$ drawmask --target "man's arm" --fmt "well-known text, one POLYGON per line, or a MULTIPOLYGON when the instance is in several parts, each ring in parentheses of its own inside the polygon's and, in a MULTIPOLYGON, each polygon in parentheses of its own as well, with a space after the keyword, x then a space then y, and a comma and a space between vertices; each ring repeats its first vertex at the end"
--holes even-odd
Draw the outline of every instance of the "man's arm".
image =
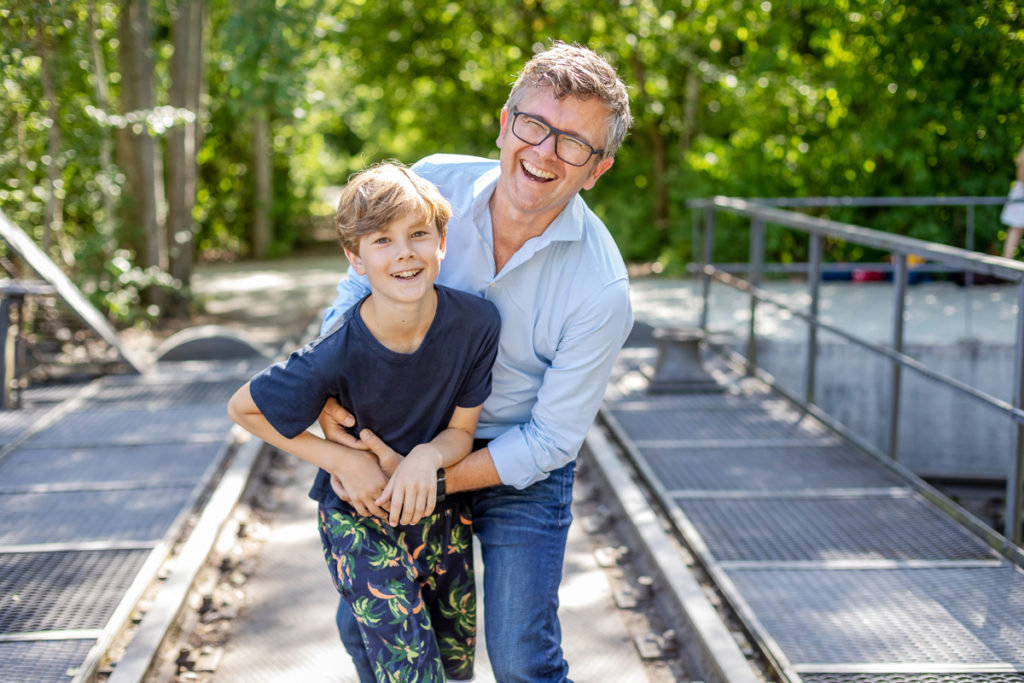
MULTIPOLYGON (((452 493, 479 489, 502 484, 502 483, 487 447, 469 453, 456 463, 445 467, 446 477, 446 491, 452 493)), ((365 446, 379 455, 382 453, 393 452, 387 445, 369 430, 364 430, 361 436, 361 441, 365 446)))
MULTIPOLYGON (((487 447, 475 451, 455 465, 446 469, 446 489, 451 492, 467 491, 502 484, 523 488, 546 477, 548 472, 563 466, 574 459, 599 408, 616 358, 633 324, 627 280, 619 280, 591 299, 589 307, 571 322, 544 377, 529 422, 514 425, 491 441, 487 447)), ((319 420, 326 433, 339 433, 349 413, 335 402, 329 400, 319 420)), ((371 433, 363 432, 362 441, 373 450, 381 446, 370 444, 371 433)))
MULTIPOLYGON (((611 283, 588 300, 588 305, 569 318, 550 364, 544 374, 529 421, 513 426, 490 441, 485 452, 462 461, 474 471, 465 473, 467 483, 488 481, 490 475, 485 464, 477 461, 487 456, 502 483, 521 489, 547 477, 547 473, 574 461, 601 404, 614 363, 633 323, 627 279, 623 278, 611 283)), ((462 480, 461 473, 452 472, 456 482, 462 480)))
POLYGON ((445 470, 446 480, 446 491, 451 493, 474 490, 502 484, 503 483, 495 466, 489 449, 486 447, 472 452, 459 462, 445 470))
POLYGON ((371 514, 384 518, 387 514, 375 501, 388 482, 374 456, 363 451, 354 450, 326 440, 306 431, 293 438, 286 437, 274 428, 260 410, 253 399, 247 381, 228 401, 228 413, 230 418, 249 432, 269 444, 292 454, 325 470, 345 482, 349 501, 361 515, 371 514))

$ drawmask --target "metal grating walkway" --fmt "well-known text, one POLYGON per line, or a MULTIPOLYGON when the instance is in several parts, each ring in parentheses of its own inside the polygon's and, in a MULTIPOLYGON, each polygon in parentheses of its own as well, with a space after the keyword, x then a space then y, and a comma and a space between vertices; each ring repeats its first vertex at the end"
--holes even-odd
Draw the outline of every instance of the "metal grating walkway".
POLYGON ((652 349, 627 348, 623 353, 600 418, 635 465, 778 675, 784 680, 811 683, 919 683, 973 681, 995 683, 1024 681, 1024 572, 923 495, 913 476, 879 461, 844 443, 821 423, 768 392, 760 384, 719 372, 726 389, 723 393, 648 395, 643 377, 650 374, 652 349))
POLYGON ((162 367, 147 375, 107 377, 65 392, 55 402, 46 390, 39 392, 33 408, 33 390, 26 392, 27 409, 0 413, 0 681, 71 681, 87 661, 99 658, 104 641, 120 626, 111 620, 127 606, 138 583, 148 581, 143 568, 159 566, 198 500, 230 453, 232 424, 224 411, 228 397, 253 371, 248 364, 201 364, 162 367))

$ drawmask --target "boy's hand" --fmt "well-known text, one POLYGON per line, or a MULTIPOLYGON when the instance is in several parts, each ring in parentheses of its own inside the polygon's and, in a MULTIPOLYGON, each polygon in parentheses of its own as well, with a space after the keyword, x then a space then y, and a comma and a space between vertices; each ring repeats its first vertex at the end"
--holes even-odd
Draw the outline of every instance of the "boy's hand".
POLYGON ((330 473, 330 484, 332 489, 339 499, 345 502, 350 502, 350 498, 341 481, 336 475, 330 473))
POLYGON ((414 524, 433 512, 436 502, 437 480, 437 472, 442 463, 442 453, 431 444, 422 444, 415 447, 399 464, 381 496, 374 501, 379 505, 388 505, 389 509, 388 521, 393 527, 397 524, 414 524))
POLYGON ((388 477, 392 476, 398 466, 403 460, 403 456, 394 450, 369 429, 363 429, 360 433, 360 437, 358 442, 371 451, 376 455, 381 468, 388 477))
POLYGON ((348 452, 341 459, 338 466, 331 471, 333 489, 336 478, 345 495, 344 500, 354 507, 359 515, 387 518, 388 513, 377 501, 388 483, 388 479, 380 467, 374 455, 363 452, 348 452))
POLYGON ((341 406, 334 397, 329 397, 326 402, 317 420, 327 440, 358 450, 368 450, 368 447, 344 428, 355 426, 355 419, 350 412, 341 406))

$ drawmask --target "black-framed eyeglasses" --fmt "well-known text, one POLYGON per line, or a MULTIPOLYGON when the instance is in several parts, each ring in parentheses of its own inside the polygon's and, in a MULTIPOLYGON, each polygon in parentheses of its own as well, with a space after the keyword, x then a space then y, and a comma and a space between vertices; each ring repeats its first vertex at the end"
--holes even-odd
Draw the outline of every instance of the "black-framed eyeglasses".
POLYGON ((555 153, 558 158, 570 165, 580 167, 585 165, 593 155, 601 154, 604 150, 596 150, 586 142, 574 136, 552 126, 535 116, 513 109, 512 131, 515 136, 527 144, 535 146, 541 144, 551 135, 555 135, 555 153))

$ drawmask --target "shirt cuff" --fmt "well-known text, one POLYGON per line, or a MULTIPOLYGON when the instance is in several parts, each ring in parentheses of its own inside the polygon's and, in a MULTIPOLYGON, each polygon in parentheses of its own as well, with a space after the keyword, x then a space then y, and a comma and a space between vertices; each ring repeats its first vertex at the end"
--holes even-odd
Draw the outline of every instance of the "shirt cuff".
POLYGON ((536 482, 548 478, 548 473, 538 468, 535 462, 521 426, 517 425, 505 431, 490 441, 488 448, 494 465, 503 484, 512 486, 518 489, 523 489, 536 482))

